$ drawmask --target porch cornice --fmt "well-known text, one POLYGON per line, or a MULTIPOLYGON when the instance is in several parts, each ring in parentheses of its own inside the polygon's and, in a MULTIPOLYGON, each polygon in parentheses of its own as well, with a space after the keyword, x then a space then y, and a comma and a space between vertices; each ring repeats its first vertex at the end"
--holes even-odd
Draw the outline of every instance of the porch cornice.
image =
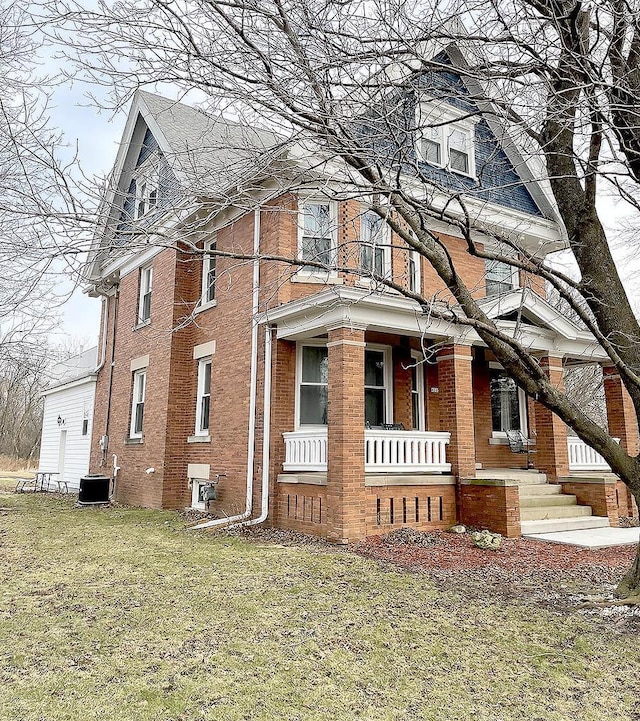
MULTIPOLYGON (((389 293, 373 293, 369 290, 347 286, 331 286, 317 293, 263 312, 257 318, 259 323, 276 325, 278 339, 305 340, 324 335, 333 327, 350 327, 431 339, 461 345, 485 347, 485 345, 476 332, 470 328, 425 315, 415 301, 389 293)), ((523 345, 535 353, 583 359, 592 362, 605 362, 608 357, 590 333, 579 328, 566 319, 543 299, 527 290, 517 290, 499 301, 488 299, 485 303, 488 315, 493 316, 499 329, 512 336, 516 336, 523 345), (543 326, 500 319, 498 316, 511 311, 511 307, 525 309, 543 326)))

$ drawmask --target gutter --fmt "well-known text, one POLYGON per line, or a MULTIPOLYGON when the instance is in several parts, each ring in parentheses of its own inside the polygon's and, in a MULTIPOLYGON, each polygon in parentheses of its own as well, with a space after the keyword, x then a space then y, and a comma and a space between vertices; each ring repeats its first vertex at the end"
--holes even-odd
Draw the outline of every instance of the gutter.
POLYGON ((265 405, 264 410, 262 489, 262 501, 261 514, 257 519, 250 520, 253 509, 253 482, 255 455, 255 439, 258 356, 258 324, 256 320, 259 308, 259 275, 260 263, 259 259, 260 241, 260 207, 254 209, 254 224, 252 310, 251 359, 249 420, 248 437, 246 494, 245 511, 237 515, 221 519, 217 519, 192 526, 188 530, 212 528, 220 526, 239 527, 259 523, 265 520, 268 512, 269 449, 268 444, 269 434, 271 382, 271 331, 267 327, 265 339, 265 376, 264 393, 265 405))

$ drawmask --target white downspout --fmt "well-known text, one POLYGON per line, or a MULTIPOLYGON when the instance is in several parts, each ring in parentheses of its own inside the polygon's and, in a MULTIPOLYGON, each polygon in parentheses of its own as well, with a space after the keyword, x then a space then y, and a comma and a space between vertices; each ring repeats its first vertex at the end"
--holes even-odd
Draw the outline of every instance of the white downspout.
POLYGON ((254 210, 254 235, 253 252, 254 256, 253 267, 251 356, 250 385, 250 395, 247 464, 246 498, 245 511, 238 515, 206 522, 189 527, 190 530, 216 527, 220 525, 233 524, 244 521, 251 516, 253 503, 253 480, 255 452, 256 403, 257 387, 258 343, 258 326, 256 320, 259 308, 259 266, 260 234, 260 207, 254 210))
POLYGON ((97 373, 102 369, 105 364, 106 360, 107 333, 108 319, 108 312, 109 308, 108 303, 108 296, 101 296, 102 306, 103 325, 102 326, 102 347, 101 351, 102 359, 96 367, 94 372, 97 373))

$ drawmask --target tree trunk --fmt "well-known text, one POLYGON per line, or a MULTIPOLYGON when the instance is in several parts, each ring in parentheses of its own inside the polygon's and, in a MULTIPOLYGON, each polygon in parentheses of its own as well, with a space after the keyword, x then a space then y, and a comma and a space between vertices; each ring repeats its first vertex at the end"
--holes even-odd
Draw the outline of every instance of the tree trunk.
MULTIPOLYGON (((632 565, 618 585, 615 592, 616 596, 632 603, 640 605, 640 541, 639 543, 634 561, 632 565)), ((640 509, 640 492, 633 494, 640 509)))

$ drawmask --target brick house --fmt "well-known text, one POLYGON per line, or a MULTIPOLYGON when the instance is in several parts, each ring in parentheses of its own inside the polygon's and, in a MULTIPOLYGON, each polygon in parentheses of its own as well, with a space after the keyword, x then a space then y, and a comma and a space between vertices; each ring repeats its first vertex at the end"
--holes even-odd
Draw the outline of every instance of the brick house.
MULTIPOLYGON (((131 109, 104 206, 106 217, 89 262, 89 293, 102 296, 101 367, 97 381, 91 460, 92 472, 116 474, 116 500, 145 507, 206 509, 217 518, 300 530, 343 543, 405 525, 421 529, 444 528, 460 521, 513 535, 563 526, 588 527, 612 523, 631 512, 631 496, 594 451, 568 434, 563 422, 517 388, 476 335, 466 327, 428 317, 415 302, 381 287, 370 276, 384 276, 445 303, 445 288, 430 267, 367 208, 366 201, 329 191, 331 182, 306 179, 301 190, 280 190, 271 170, 281 159, 278 137, 210 117, 186 105, 138 91, 131 109), (254 255, 320 259, 340 271, 236 257, 254 255), (532 455, 514 453, 506 432, 519 430, 532 455)), ((513 143, 498 142, 497 129, 485 120, 470 120, 457 105, 430 99, 419 110, 450 123, 424 134, 418 149, 420 163, 467 192, 469 208, 485 222, 518 232, 524 246, 543 255, 564 246, 563 236, 548 189, 537 181, 513 143), (482 188, 475 181, 482 168, 482 188)), ((638 449, 631 402, 593 338, 547 303, 542 281, 467 255, 464 241, 446 224, 432 224, 458 265, 459 272, 501 328, 518 333, 560 387, 565 366, 586 361, 603 363, 610 432, 628 448, 638 449)))

